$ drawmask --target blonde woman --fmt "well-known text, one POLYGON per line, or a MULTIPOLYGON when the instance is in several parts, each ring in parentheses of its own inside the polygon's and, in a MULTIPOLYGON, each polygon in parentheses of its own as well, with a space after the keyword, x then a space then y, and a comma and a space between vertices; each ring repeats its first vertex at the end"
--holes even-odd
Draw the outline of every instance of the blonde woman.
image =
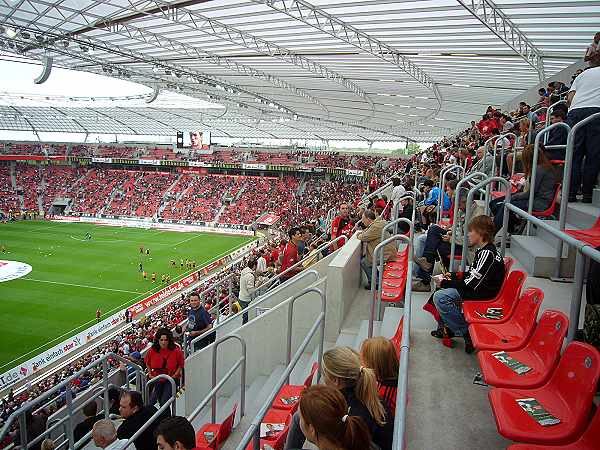
MULTIPOLYGON (((336 347, 324 353, 322 364, 323 382, 328 386, 338 389, 344 397, 348 405, 348 415, 361 417, 366 423, 375 444, 383 450, 391 450, 393 434, 393 421, 388 419, 389 413, 384 406, 379 397, 377 379, 373 370, 362 365, 359 354, 349 347, 336 347)), ((293 417, 285 446, 286 450, 302 448, 306 438, 300 427, 299 413, 295 413, 293 417)))
POLYGON ((381 336, 367 339, 362 343, 360 355, 363 365, 372 369, 377 379, 379 397, 391 415, 390 417, 394 416, 395 412, 398 381, 399 361, 393 344, 387 339, 381 336))

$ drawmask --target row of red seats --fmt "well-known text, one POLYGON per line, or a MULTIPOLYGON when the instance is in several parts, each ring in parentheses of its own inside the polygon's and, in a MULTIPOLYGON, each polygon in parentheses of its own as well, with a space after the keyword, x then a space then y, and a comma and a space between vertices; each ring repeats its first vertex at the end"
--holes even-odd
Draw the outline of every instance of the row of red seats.
POLYGON ((542 449, 576 450, 597 449, 600 435, 600 413, 596 413, 594 420, 589 422, 593 398, 600 375, 600 353, 592 346, 578 342, 570 342, 561 357, 560 352, 568 327, 568 318, 560 311, 548 310, 536 321, 544 295, 540 289, 531 288, 521 292, 527 275, 521 271, 513 271, 508 276, 498 296, 494 300, 466 302, 463 307, 465 317, 469 324, 469 332, 475 348, 479 350, 478 357, 484 381, 493 387, 488 394, 499 433, 513 441, 529 443, 512 445, 509 450, 542 449), (518 399, 534 399, 561 422, 548 426, 542 426, 527 413, 518 403, 518 399), (501 359, 510 358, 529 367, 525 373, 518 373, 496 358, 499 352, 503 352, 501 359), (489 317, 490 307, 502 313, 496 317, 489 317))

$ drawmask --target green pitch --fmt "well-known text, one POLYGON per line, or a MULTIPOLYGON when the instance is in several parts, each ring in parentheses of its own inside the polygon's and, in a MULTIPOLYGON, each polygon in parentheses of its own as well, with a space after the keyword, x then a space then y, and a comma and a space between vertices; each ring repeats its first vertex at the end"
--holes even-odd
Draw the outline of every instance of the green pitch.
POLYGON ((79 223, 62 223, 35 221, 25 221, 0 225, 0 246, 5 245, 6 253, 0 253, 0 259, 19 261, 31 265, 33 269, 27 276, 0 284, 0 374, 95 323, 95 312, 99 307, 105 317, 144 298, 162 287, 161 274, 169 274, 174 281, 190 273, 190 269, 180 267, 180 259, 195 260, 198 268, 250 242, 253 238, 205 233, 190 233, 103 226, 79 223), (140 261, 149 278, 144 280, 139 270, 140 261), (150 250, 150 255, 140 254, 140 246, 150 250), (152 272, 157 272, 157 283, 150 280, 152 272), (176 260, 176 267, 171 266, 170 259, 176 260), (91 240, 86 240, 86 233, 91 233, 91 240))

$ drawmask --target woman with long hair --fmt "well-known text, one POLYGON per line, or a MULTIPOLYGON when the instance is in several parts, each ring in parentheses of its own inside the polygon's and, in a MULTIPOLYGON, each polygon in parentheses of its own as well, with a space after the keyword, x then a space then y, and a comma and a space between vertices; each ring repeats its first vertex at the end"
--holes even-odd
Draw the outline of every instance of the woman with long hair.
MULTIPOLYGON (((171 376, 175 380, 177 388, 179 387, 184 367, 184 357, 182 349, 175 343, 172 332, 167 328, 159 328, 156 332, 154 337, 153 344, 146 354, 144 359, 150 379, 162 374, 171 376)), ((154 385, 150 399, 149 404, 153 405, 158 401, 161 406, 169 400, 175 393, 171 392, 171 384, 166 380, 158 380, 154 385)))
MULTIPOLYGON (((377 379, 372 368, 362 366, 359 354, 349 347, 336 347, 324 353, 322 364, 323 382, 328 386, 338 389, 344 397, 348 405, 348 415, 361 417, 365 422, 373 439, 373 442, 383 450, 391 449, 393 434, 393 421, 388 419, 389 414, 379 397, 377 379)), ((286 441, 285 450, 302 448, 306 438, 299 426, 299 415, 295 413, 286 441)))
MULTIPOLYGON (((540 143, 536 165, 537 166, 536 173, 535 186, 530 186, 522 191, 511 195, 510 203, 525 211, 528 209, 530 193, 533 188, 534 195, 533 211, 545 211, 551 204, 555 195, 558 177, 555 169, 546 156, 543 145, 540 143)), ((526 180, 530 184, 534 163, 534 145, 526 145, 522 154, 522 159, 526 180)), ((494 221, 497 232, 502 228, 504 214, 504 203, 505 197, 501 197, 490 202, 490 209, 494 215, 494 221)), ((509 219, 509 230, 511 229, 515 218, 512 213, 509 219)))
POLYGON ((331 449, 342 450, 366 450, 373 448, 368 427, 362 418, 348 414, 348 405, 343 395, 339 390, 327 385, 316 385, 308 388, 301 394, 299 405, 300 427, 306 438, 321 450, 331 449))
POLYGON ((399 361, 393 344, 387 339, 381 336, 367 339, 363 342, 360 351, 360 355, 363 365, 373 370, 377 379, 379 396, 386 408, 390 413, 392 419, 395 414, 399 367, 399 361))

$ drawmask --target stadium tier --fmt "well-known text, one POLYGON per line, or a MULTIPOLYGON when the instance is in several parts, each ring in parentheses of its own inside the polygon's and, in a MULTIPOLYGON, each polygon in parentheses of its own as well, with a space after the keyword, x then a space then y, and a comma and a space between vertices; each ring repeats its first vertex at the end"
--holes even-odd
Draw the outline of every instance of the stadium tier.
POLYGON ((411 2, 391 0, 329 2, 149 1, 134 5, 127 2, 29 0, 0 4, 0 52, 12 63, 42 61, 36 84, 67 75, 55 67, 117 78, 141 94, 88 97, 1 92, 0 99, 0 411, 0 449, 22 450, 219 450, 600 450, 600 32, 592 36, 600 19, 599 1, 494 2, 411 2))

